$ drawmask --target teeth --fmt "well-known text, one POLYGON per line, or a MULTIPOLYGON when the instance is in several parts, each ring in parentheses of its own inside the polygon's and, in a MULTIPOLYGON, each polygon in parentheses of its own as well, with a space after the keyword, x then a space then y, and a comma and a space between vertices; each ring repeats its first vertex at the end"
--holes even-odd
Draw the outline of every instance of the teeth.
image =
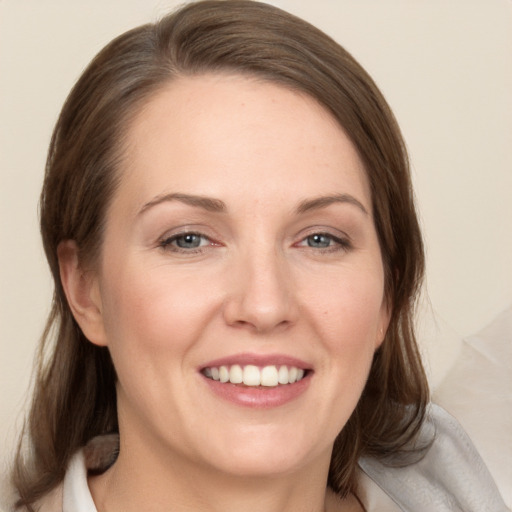
POLYGON ((243 382, 243 377, 242 368, 238 365, 233 365, 230 370, 229 375, 229 381, 234 384, 238 384, 243 382))
POLYGON ((229 369, 225 366, 221 366, 219 369, 219 378, 220 382, 225 383, 229 381, 229 369))
POLYGON ((244 367, 243 374, 243 383, 248 386, 259 386, 261 382, 261 376, 259 368, 253 365, 248 365, 244 367))
POLYGON ((267 366, 262 369, 261 374, 261 386, 273 387, 278 385, 278 371, 276 366, 267 366))
POLYGON ((236 364, 230 367, 226 366, 204 368, 203 374, 208 378, 225 383, 229 382, 234 384, 238 384, 242 383, 247 386, 258 387, 256 386, 274 387, 281 385, 291 384, 300 381, 304 376, 305 370, 295 367, 279 366, 271 365, 260 368, 254 365, 249 365, 243 366, 236 364))
POLYGON ((282 365, 279 369, 278 374, 278 380, 279 384, 288 384, 289 382, 289 372, 287 367, 282 365))

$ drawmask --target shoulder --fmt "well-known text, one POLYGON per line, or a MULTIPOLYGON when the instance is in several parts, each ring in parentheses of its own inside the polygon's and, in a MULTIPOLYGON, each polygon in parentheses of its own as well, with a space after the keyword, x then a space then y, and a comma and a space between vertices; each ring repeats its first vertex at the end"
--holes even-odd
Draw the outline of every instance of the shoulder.
POLYGON ((431 404, 428 416, 421 430, 419 442, 430 445, 420 459, 408 465, 394 464, 392 460, 387 463, 370 458, 362 458, 359 465, 364 474, 404 511, 427 512, 434 510, 438 512, 506 512, 507 509, 487 468, 471 441, 457 421, 441 408, 431 404))

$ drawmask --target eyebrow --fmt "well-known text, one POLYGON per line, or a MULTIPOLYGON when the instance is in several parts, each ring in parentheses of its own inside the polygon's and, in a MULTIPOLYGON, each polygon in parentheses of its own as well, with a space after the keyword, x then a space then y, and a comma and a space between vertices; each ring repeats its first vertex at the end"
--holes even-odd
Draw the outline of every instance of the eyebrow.
MULTIPOLYGON (((227 211, 227 206, 222 200, 210 197, 179 193, 171 193, 158 196, 143 205, 139 213, 139 215, 159 204, 166 202, 178 201, 194 207, 198 207, 210 212, 222 213, 227 211)), ((360 201, 354 197, 348 194, 332 194, 334 195, 322 196, 300 202, 296 210, 298 214, 302 214, 314 210, 322 209, 336 203, 351 204, 355 206, 368 216, 368 211, 360 201)))
POLYGON ((297 208, 297 213, 301 214, 313 210, 325 208, 336 203, 347 203, 355 206, 361 210, 364 214, 368 215, 368 211, 360 201, 351 195, 347 194, 333 194, 335 195, 323 196, 302 201, 297 208))
POLYGON ((227 208, 224 202, 220 200, 203 196, 192 195, 181 193, 170 193, 155 197, 155 198, 144 205, 139 212, 140 215, 153 207, 159 204, 166 202, 178 201, 194 207, 198 207, 211 212, 225 212, 227 208))

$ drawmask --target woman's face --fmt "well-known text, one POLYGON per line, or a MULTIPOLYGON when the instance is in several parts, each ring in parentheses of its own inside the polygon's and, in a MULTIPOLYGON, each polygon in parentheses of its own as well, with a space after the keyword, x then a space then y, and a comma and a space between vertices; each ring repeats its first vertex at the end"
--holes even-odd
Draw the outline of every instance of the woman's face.
POLYGON ((383 265, 373 219, 370 193, 363 166, 351 142, 326 110, 310 98, 273 84, 238 76, 210 75, 176 80, 151 99, 132 124, 125 139, 126 155, 121 182, 107 215, 103 249, 94 287, 104 329, 91 341, 109 346, 117 372, 120 431, 135 453, 151 450, 154 457, 185 461, 207 469, 247 475, 288 473, 319 463, 328 464, 333 441, 353 411, 367 379, 373 355, 387 326, 388 315, 383 296, 383 265))

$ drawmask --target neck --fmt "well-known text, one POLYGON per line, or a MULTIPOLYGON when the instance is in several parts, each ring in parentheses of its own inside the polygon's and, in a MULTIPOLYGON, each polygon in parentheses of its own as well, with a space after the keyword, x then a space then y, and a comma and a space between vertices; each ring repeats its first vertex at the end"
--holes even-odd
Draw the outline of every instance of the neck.
MULTIPOLYGON (((244 476, 223 473, 198 464, 192 464, 189 460, 174 453, 169 457, 153 456, 162 452, 146 448, 143 454, 137 452, 132 444, 126 443, 121 449, 117 462, 104 474, 90 478, 89 483, 98 512, 135 511, 161 512, 168 511, 171 504, 173 512, 203 511, 208 512, 254 512, 264 510, 268 512, 324 512, 326 508, 326 484, 329 459, 329 454, 309 464, 307 468, 284 475, 244 476)), ((329 510, 343 510, 339 501, 334 508, 331 496, 329 510)))

